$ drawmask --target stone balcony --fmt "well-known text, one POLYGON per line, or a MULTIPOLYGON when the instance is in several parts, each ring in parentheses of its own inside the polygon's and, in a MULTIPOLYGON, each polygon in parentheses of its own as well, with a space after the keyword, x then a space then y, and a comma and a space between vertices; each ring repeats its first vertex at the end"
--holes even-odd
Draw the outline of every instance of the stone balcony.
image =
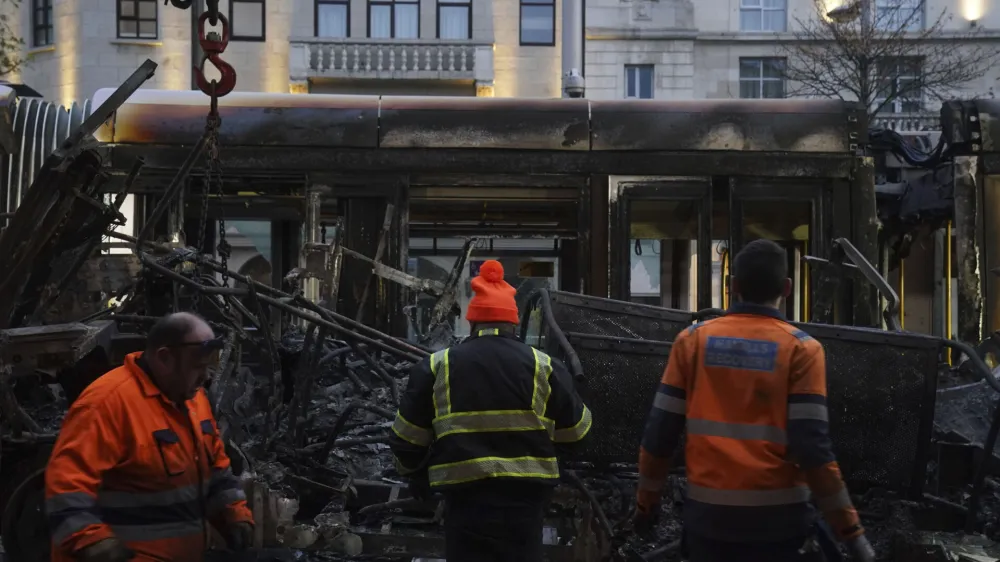
POLYGON ((889 113, 878 114, 872 121, 872 126, 886 128, 900 133, 905 132, 940 131, 940 114, 932 112, 915 112, 913 113, 901 113, 897 114, 889 113))
POLYGON ((493 85, 493 44, 465 41, 417 39, 413 40, 367 39, 292 38, 290 48, 290 71, 292 83, 318 79, 404 79, 427 80, 472 80, 478 85, 493 85))

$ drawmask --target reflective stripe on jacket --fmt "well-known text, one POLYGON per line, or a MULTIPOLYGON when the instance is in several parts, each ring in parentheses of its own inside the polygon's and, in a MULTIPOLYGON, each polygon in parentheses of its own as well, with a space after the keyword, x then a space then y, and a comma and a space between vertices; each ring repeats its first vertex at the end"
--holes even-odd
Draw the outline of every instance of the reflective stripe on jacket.
POLYGON ((822 346, 806 333, 785 322, 779 311, 768 307, 735 304, 724 317, 697 324, 682 332, 676 339, 648 420, 640 454, 640 476, 638 501, 642 510, 657 504, 669 469, 668 463, 682 436, 686 434, 685 455, 688 483, 688 499, 685 503, 685 523, 688 530, 704 537, 730 541, 775 541, 809 534, 813 523, 812 496, 840 538, 851 538, 863 532, 844 485, 830 443, 827 420, 825 360, 822 346))
POLYGON ((400 473, 407 474, 427 467, 430 484, 438 489, 492 478, 515 479, 554 483, 559 476, 555 444, 579 442, 588 432, 592 422, 591 414, 574 390, 571 376, 561 363, 497 329, 484 329, 457 346, 437 352, 412 368, 407 390, 401 401, 390 441, 400 473))
POLYGON ((206 518, 219 527, 235 521, 252 522, 245 495, 233 473, 207 399, 202 390, 180 409, 163 396, 141 367, 141 353, 128 354, 124 365, 100 377, 83 392, 67 413, 46 470, 46 510, 53 539, 53 562, 73 561, 80 550, 112 535, 122 540, 136 553, 136 561, 179 561, 200 560, 205 549, 206 518))

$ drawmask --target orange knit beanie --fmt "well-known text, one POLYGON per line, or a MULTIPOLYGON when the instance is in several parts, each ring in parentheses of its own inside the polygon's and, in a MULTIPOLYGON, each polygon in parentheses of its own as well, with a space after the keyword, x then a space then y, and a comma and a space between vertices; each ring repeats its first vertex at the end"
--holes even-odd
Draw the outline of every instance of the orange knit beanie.
POLYGON ((466 318, 470 323, 504 323, 519 324, 519 315, 515 298, 516 290, 504 280, 504 271, 502 266, 497 260, 488 260, 481 265, 478 276, 471 280, 471 285, 475 294, 469 303, 466 318))

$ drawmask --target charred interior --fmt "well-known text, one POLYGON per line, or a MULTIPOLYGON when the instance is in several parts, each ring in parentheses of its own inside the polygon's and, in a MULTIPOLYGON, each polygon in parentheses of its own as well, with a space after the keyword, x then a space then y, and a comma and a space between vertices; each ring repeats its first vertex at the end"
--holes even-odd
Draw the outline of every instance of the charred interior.
POLYGON ((470 296, 469 281, 486 258, 502 262, 522 313, 521 339, 566 362, 595 418, 587 446, 562 462, 563 479, 546 517, 545 541, 548 560, 677 560, 684 470, 674 472, 657 541, 621 534, 633 506, 640 430, 676 335, 691 323, 719 315, 729 304, 729 258, 756 237, 775 240, 787 249, 794 286, 783 312, 826 347, 832 435, 847 483, 882 560, 997 560, 1000 477, 993 454, 1000 425, 1000 384, 991 370, 1000 362, 1000 252, 996 246, 999 105, 986 101, 945 103, 940 139, 912 139, 861 130, 861 107, 827 100, 615 101, 252 94, 233 93, 220 100, 219 167, 206 165, 203 95, 138 89, 156 66, 148 61, 124 84, 70 110, 10 93, 0 105, 3 170, 0 299, 0 502, 4 549, 12 561, 48 560, 49 542, 42 502, 44 466, 66 408, 90 382, 144 346, 147 327, 166 312, 189 310, 202 314, 227 341, 208 395, 254 513, 256 560, 272 559, 395 560, 443 557, 442 504, 411 499, 385 444, 410 365, 469 334, 462 311, 470 296))

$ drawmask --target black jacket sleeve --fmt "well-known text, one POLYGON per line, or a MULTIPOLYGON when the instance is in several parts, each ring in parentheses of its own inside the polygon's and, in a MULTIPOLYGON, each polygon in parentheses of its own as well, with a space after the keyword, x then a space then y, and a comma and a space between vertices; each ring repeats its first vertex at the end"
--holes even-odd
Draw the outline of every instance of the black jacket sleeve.
POLYGON ((399 408, 389 438, 389 445, 393 453, 397 469, 401 475, 411 474, 424 468, 430 447, 434 440, 434 435, 432 423, 434 414, 433 405, 433 392, 434 376, 431 370, 430 357, 414 365, 411 369, 406 390, 400 400, 399 408))
POLYGON ((576 443, 582 440, 590 430, 592 423, 591 413, 575 390, 575 386, 572 377, 563 363, 557 359, 551 358, 552 373, 550 377, 551 394, 547 405, 545 417, 551 420, 554 424, 553 441, 558 444, 576 443))

